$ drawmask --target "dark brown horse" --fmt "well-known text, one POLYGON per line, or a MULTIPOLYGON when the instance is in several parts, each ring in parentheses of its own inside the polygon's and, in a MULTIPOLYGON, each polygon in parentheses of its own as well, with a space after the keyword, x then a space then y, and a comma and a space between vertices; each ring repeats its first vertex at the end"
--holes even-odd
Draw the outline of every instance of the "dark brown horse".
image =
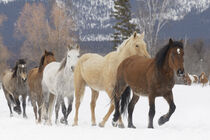
POLYGON ((12 109, 19 114, 21 114, 21 109, 20 104, 19 97, 22 96, 22 100, 23 116, 24 118, 28 118, 27 117, 25 110, 26 106, 27 88, 27 81, 26 83, 27 77, 27 70, 26 63, 24 59, 19 59, 16 63, 15 67, 12 69, 7 70, 3 73, 2 82, 2 86, 10 111, 10 116, 13 116, 11 105, 13 104, 16 106, 12 109))
POLYGON ((122 62, 119 66, 117 72, 117 79, 115 87, 113 91, 113 95, 115 103, 115 111, 112 125, 116 127, 120 114, 124 112, 126 108, 129 101, 129 97, 130 93, 128 87, 132 89, 134 94, 128 106, 128 127, 135 128, 132 121, 132 116, 135 105, 139 99, 140 95, 144 96, 148 96, 149 100, 149 121, 148 128, 153 128, 153 120, 155 113, 155 97, 161 96, 167 101, 170 107, 169 112, 161 117, 158 122, 160 126, 161 125, 168 121, 175 110, 176 107, 173 100, 172 88, 173 88, 175 83, 174 76, 174 70, 177 74, 180 77, 184 75, 184 69, 183 64, 184 60, 183 57, 184 53, 182 41, 174 41, 170 39, 168 44, 161 49, 156 55, 154 59, 134 55, 134 56, 129 57, 122 62), (119 103, 121 100, 121 105, 119 103), (121 107, 121 112, 119 109, 121 107))
POLYGON ((29 71, 28 76, 28 83, 30 90, 29 94, 30 92, 31 104, 32 104, 35 116, 36 121, 37 119, 37 106, 38 104, 38 112, 39 116, 38 123, 42 122, 41 121, 41 112, 43 101, 42 88, 41 83, 43 75, 43 71, 46 65, 50 63, 51 62, 55 61, 54 54, 45 50, 45 52, 41 59, 40 64, 38 68, 33 68, 33 69, 29 71), (36 104, 37 102, 37 105, 36 104))

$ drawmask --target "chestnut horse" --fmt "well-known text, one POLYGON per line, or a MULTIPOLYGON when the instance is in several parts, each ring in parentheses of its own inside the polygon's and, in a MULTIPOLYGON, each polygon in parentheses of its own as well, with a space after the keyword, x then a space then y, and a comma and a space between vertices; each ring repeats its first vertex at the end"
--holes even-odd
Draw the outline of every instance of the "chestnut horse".
MULTIPOLYGON (((95 116, 95 111, 96 101, 101 90, 105 90, 110 98, 111 98, 113 89, 114 87, 117 69, 117 68, 122 61, 126 58, 133 55, 138 55, 146 57, 150 57, 150 56, 147 51, 146 44, 143 39, 144 39, 144 33, 142 34, 137 34, 136 32, 132 35, 126 40, 118 47, 117 51, 110 52, 110 53, 103 57, 103 56, 96 54, 90 53, 82 55, 78 61, 78 62, 75 67, 74 75, 75 97, 76 98, 75 102, 75 106, 76 110, 75 113, 74 124, 72 125, 78 125, 78 112, 80 104, 81 98, 84 94, 85 87, 86 85, 90 87, 92 91, 92 97, 90 107, 91 105, 91 115, 92 125, 96 125, 95 116)), ((112 103, 111 102, 109 110, 103 119, 103 121, 98 125, 103 128, 110 115, 113 112, 114 108, 114 104, 112 103)), ((124 127, 121 120, 120 119, 121 125, 120 123, 119 127, 124 127)))
POLYGON ((46 65, 50 63, 51 62, 55 61, 54 54, 45 50, 45 52, 43 56, 41 58, 40 64, 38 68, 33 68, 33 69, 29 71, 28 76, 28 83, 30 90, 29 95, 30 93, 31 103, 32 104, 35 116, 36 121, 37 119, 37 104, 38 106, 38 115, 39 113, 38 123, 42 122, 41 121, 41 108, 43 103, 42 86, 41 84, 43 75, 43 71, 46 65))
POLYGON ((169 112, 161 117, 158 122, 160 126, 161 125, 168 121, 175 110, 175 105, 173 100, 173 96, 172 89, 175 83, 174 76, 174 70, 178 74, 176 75, 180 77, 184 75, 184 69, 183 64, 184 60, 183 57, 184 53, 182 41, 178 42, 179 41, 174 41, 170 39, 168 44, 161 49, 156 55, 153 59, 135 55, 127 58, 119 66, 117 72, 116 82, 115 87, 113 91, 113 95, 115 104, 115 111, 113 120, 112 125, 116 126, 121 112, 122 114, 128 105, 128 121, 128 127, 135 128, 132 121, 132 116, 135 105, 139 99, 140 95, 144 96, 148 96, 149 100, 149 123, 148 128, 153 128, 153 120, 155 113, 155 97, 161 96, 167 101, 170 107, 169 112), (132 99, 129 104, 128 104, 130 92, 123 92, 129 86, 133 91, 133 95, 132 99), (120 106, 119 103, 121 100, 121 111, 119 110, 120 106))
POLYGON ((205 73, 206 72, 202 72, 200 76, 199 75, 199 80, 202 85, 202 86, 206 86, 208 83, 208 78, 205 73))

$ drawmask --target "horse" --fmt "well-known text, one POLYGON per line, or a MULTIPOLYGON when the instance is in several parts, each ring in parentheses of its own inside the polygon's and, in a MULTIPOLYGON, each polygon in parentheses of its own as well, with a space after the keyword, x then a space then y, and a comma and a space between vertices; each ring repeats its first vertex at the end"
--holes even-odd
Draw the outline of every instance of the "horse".
POLYGON ((26 63, 24 59, 19 59, 16 63, 15 67, 13 69, 9 69, 7 70, 3 73, 2 82, 2 87, 7 101, 10 112, 10 115, 12 118, 13 114, 11 106, 13 104, 16 106, 12 109, 19 114, 21 114, 21 109, 20 104, 19 97, 22 96, 22 102, 23 114, 23 118, 27 118, 26 111, 26 106, 27 88, 27 81, 26 83, 27 77, 27 68, 26 63))
POLYGON ((46 114, 45 113, 46 122, 48 119, 48 123, 51 124, 52 109, 54 101, 55 100, 53 100, 49 102, 49 95, 51 94, 56 95, 57 99, 55 107, 55 112, 56 116, 55 123, 57 124, 59 110, 60 108, 61 103, 62 104, 62 108, 63 118, 61 118, 60 122, 63 123, 68 124, 67 118, 70 113, 72 109, 72 105, 74 97, 74 84, 73 82, 74 68, 79 56, 79 52, 80 50, 79 46, 73 47, 68 46, 68 50, 66 55, 61 62, 53 62, 47 65, 45 69, 44 68, 42 83, 42 88, 44 99, 44 104, 45 109, 44 110, 46 114), (68 98, 68 108, 66 108, 64 100, 64 96, 68 98))
POLYGON ((206 72, 202 72, 200 76, 199 75, 199 80, 203 87, 207 85, 208 83, 208 78, 205 73, 206 72))
MULTIPOLYGON (((132 55, 138 55, 147 57, 151 57, 147 51, 146 43, 144 41, 144 33, 138 35, 135 31, 129 38, 124 41, 123 42, 117 49, 117 50, 109 53, 105 56, 104 57, 100 55, 93 53, 88 53, 81 56, 77 63, 75 67, 74 75, 75 97, 75 110, 76 108, 73 126, 79 125, 78 124, 78 112, 80 104, 81 98, 82 98, 84 94, 85 86, 89 86, 91 88, 92 92, 91 103, 90 102, 91 112, 91 118, 92 126, 96 125, 95 113, 95 109, 97 98, 98 100, 99 91, 104 90, 105 90, 110 98, 111 98, 112 92, 114 87, 116 74, 118 65, 126 58, 132 55)), ((114 105, 112 102, 109 109, 107 113, 104 117, 102 122, 98 125, 103 128, 110 115, 113 111, 114 109, 114 105)), ((121 125, 120 123, 119 127, 124 127, 124 126, 121 120, 121 125)))
POLYGON ((155 98, 160 96, 164 98, 168 103, 170 107, 169 112, 161 117, 158 122, 160 126, 169 120, 171 116, 174 112, 176 107, 173 100, 173 94, 172 89, 175 83, 174 75, 175 71, 178 77, 183 77, 184 73, 184 69, 183 65, 184 61, 183 56, 184 55, 183 42, 181 41, 174 41, 171 39, 169 39, 169 43, 159 50, 159 51, 154 58, 147 58, 140 56, 135 55, 127 58, 120 64, 117 70, 116 81, 112 96, 115 103, 115 111, 112 123, 113 126, 116 126, 121 113, 125 112, 126 108, 128 111, 128 128, 137 128, 133 124, 132 120, 132 116, 135 105, 139 99, 140 96, 148 96, 149 102, 149 121, 148 128, 153 128, 153 120, 155 113, 155 98), (130 92, 124 92, 127 87, 131 88, 133 92, 133 97, 129 103, 130 92), (121 110, 118 109, 121 108, 121 110))
POLYGON ((194 83, 198 83, 198 76, 196 75, 192 75, 188 73, 185 73, 184 78, 183 76, 184 82, 186 85, 192 85, 194 83))
MULTIPOLYGON (((43 102, 42 87, 41 83, 43 75, 43 71, 46 65, 54 61, 55 61, 54 55, 53 53, 49 51, 49 52, 45 50, 45 51, 42 57, 41 58, 40 62, 39 67, 34 68, 30 70, 28 74, 28 78, 29 92, 30 97, 32 106, 33 106, 33 110, 35 115, 35 119, 39 124, 41 121, 41 109, 43 102), (37 107, 38 105, 38 110, 39 118, 37 118, 37 107)), ((53 98, 52 96, 51 98, 53 98)))

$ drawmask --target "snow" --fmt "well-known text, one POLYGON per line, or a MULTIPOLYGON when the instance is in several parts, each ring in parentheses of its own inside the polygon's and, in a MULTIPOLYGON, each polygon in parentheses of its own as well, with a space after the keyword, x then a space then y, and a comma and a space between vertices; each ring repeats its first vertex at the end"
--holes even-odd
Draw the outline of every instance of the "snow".
MULTIPOLYGON (((91 90, 86 87, 85 95, 81 104, 79 114, 79 126, 74 127, 70 126, 73 122, 74 112, 74 106, 72 112, 69 117, 69 125, 67 126, 61 124, 49 126, 41 124, 36 124, 34 120, 34 116, 31 105, 27 105, 27 111, 28 119, 24 119, 20 116, 14 113, 14 117, 10 118, 9 115, 9 111, 2 89, 0 91, 0 140, 18 140, 31 139, 29 140, 46 139, 55 140, 60 138, 65 139, 82 139, 80 140, 89 139, 105 140, 116 139, 124 140, 133 139, 147 139, 145 140, 156 139, 166 140, 189 139, 193 140, 202 139, 210 139, 210 120, 209 122, 210 114, 210 86, 202 87, 199 85, 188 86, 176 85, 173 90, 175 103, 177 108, 175 112, 172 116, 169 122, 162 126, 158 126, 157 122, 160 116, 168 111, 168 106, 166 102, 163 98, 156 98, 156 114, 154 120, 154 125, 155 129, 147 129, 148 117, 148 99, 145 97, 141 97, 135 108, 133 119, 137 129, 133 129, 125 128, 126 129, 115 128, 111 126, 112 114, 104 129, 97 126, 91 126, 90 111, 90 106, 91 90)), ((110 100, 105 92, 100 92, 96 107, 96 116, 97 122, 101 121, 108 109, 110 100)), ((126 116, 123 121, 126 126, 127 124, 126 116)))

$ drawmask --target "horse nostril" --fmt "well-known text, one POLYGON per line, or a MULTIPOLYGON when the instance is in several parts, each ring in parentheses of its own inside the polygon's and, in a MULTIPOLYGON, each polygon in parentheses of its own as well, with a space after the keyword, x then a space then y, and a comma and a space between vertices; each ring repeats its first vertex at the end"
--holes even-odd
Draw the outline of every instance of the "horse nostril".
POLYGON ((73 72, 75 67, 73 65, 72 67, 71 65, 71 69, 73 72))

